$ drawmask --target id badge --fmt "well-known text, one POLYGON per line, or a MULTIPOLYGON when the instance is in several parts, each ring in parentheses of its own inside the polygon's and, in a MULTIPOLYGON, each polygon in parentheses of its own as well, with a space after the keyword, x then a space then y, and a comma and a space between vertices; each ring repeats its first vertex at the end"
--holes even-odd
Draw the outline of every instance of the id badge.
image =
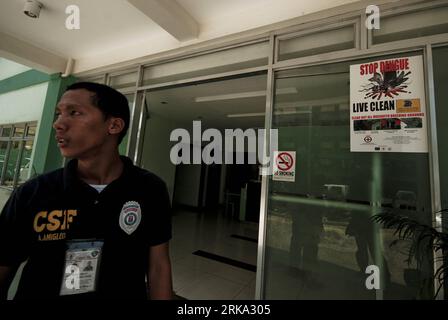
POLYGON ((67 242, 67 248, 65 258, 64 271, 61 286, 60 294, 61 296, 78 294, 92 292, 96 291, 98 279, 99 264, 101 260, 103 241, 99 240, 73 240, 67 242))

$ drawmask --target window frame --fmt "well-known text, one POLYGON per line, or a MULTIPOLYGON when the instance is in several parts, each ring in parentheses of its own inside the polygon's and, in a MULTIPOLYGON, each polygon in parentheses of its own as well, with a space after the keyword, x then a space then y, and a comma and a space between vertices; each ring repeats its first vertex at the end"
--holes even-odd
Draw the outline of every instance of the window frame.
MULTIPOLYGON (((34 146, 34 141, 36 136, 37 122, 19 122, 21 123, 6 124, 0 125, 0 138, 0 142, 7 142, 6 151, 3 160, 3 164, 0 173, 0 188, 10 189, 14 190, 19 184, 19 176, 21 169, 21 165, 25 146, 28 141, 32 141, 34 146), (19 142, 17 157, 13 166, 12 180, 12 185, 7 185, 6 181, 11 181, 10 179, 7 180, 7 172, 10 162, 11 153, 12 147, 15 142, 19 142), (23 127, 24 129, 22 136, 14 136, 14 132, 16 127, 23 127), (11 128, 9 135, 5 137, 1 136, 3 132, 4 128, 11 128), (28 135, 30 127, 35 127, 34 136, 28 135)), ((29 162, 32 162, 31 158, 29 162)))

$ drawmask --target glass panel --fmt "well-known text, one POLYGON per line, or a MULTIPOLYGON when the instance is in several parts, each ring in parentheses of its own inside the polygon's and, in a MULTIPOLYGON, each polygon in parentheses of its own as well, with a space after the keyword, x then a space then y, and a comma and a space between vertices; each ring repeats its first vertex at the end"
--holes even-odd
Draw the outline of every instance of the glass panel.
MULTIPOLYGON (((119 146, 119 153, 122 155, 126 155, 126 151, 128 142, 130 129, 129 128, 125 136, 119 146)), ((124 96, 128 99, 128 105, 131 112, 132 114, 132 108, 134 101, 134 94, 129 94, 124 96)))
POLYGON ((80 79, 80 81, 93 82, 95 83, 104 84, 104 77, 102 74, 101 76, 97 76, 89 78, 80 79))
POLYGON ((29 137, 34 137, 36 133, 36 125, 34 124, 30 125, 29 123, 26 136, 29 137))
POLYGON ((444 141, 444 137, 448 137, 448 122, 445 120, 448 119, 448 111, 446 107, 448 103, 448 92, 446 89, 448 86, 448 47, 441 48, 436 48, 433 50, 434 62, 434 76, 435 88, 437 121, 439 156, 440 175, 441 183, 442 208, 448 208, 448 146, 444 141))
POLYGON ((143 85, 147 85, 172 81, 225 72, 266 65, 268 61, 269 46, 267 42, 260 43, 226 50, 185 59, 148 67, 144 69, 143 85))
POLYGON ((122 75, 112 76, 110 79, 110 86, 111 86, 116 89, 134 87, 136 87, 137 76, 137 72, 135 70, 134 72, 128 73, 122 75))
POLYGON ((354 48, 355 46, 355 35, 354 26, 352 25, 346 27, 315 33, 281 41, 279 45, 279 61, 284 60, 314 55, 329 52, 354 48))
POLYGON ((8 160, 6 166, 6 171, 5 175, 4 184, 7 186, 12 186, 13 184, 14 176, 16 167, 17 159, 19 155, 20 147, 22 142, 18 141, 14 141, 10 143, 12 143, 10 152, 8 160))
POLYGON ((10 127, 3 127, 2 134, 1 132, 1 137, 10 137, 11 132, 12 128, 10 127))
POLYGON ((7 148, 9 142, 4 141, 0 141, 0 179, 1 177, 2 171, 5 164, 5 163, 7 148))
POLYGON ((276 92, 272 127, 278 129, 280 151, 296 151, 296 173, 295 182, 270 181, 269 193, 266 248, 265 299, 402 299, 429 298, 428 291, 420 290, 425 282, 431 284, 432 267, 427 259, 420 265, 406 262, 407 257, 403 245, 390 246, 396 238, 393 229, 385 229, 370 220, 371 216, 386 210, 396 213, 404 213, 426 224, 431 224, 431 214, 428 153, 370 153, 350 152, 349 65, 368 61, 351 62, 301 69, 291 72, 276 74, 276 92), (368 290, 365 284, 368 276, 365 272, 367 265, 377 265, 380 271, 381 290, 368 290), (279 94, 283 88, 296 87, 297 93, 279 94), (288 116, 281 113, 286 107, 290 111, 288 116))
MULTIPOLYGON (((448 92, 446 89, 448 86, 448 47, 441 48, 436 48, 433 50, 434 64, 434 75, 435 91, 436 105, 437 127, 438 141, 439 163, 440 172, 439 176, 440 180, 441 192, 442 209, 448 210, 448 147, 444 140, 444 138, 448 137, 448 124, 446 120, 448 117, 448 111, 446 107, 448 103, 448 92)), ((448 230, 448 212, 443 217, 443 221, 444 231, 448 230)), ((448 299, 448 281, 445 281, 445 299, 448 299)), ((444 262, 448 265, 448 260, 444 262)))
POLYGON ((26 141, 25 144, 21 160, 20 167, 20 171, 18 181, 19 185, 20 184, 26 181, 29 177, 33 177, 34 174, 31 162, 31 156, 33 148, 34 141, 29 140, 31 141, 26 141))
MULTIPOLYGON (((215 81, 172 88, 160 89, 148 92, 146 99, 151 116, 155 115, 170 119, 180 127, 191 129, 193 120, 201 120, 204 126, 221 130, 232 128, 240 128, 244 130, 248 128, 264 128, 264 111, 266 92, 266 74, 260 75, 246 75, 235 79, 215 81)), ((287 88, 282 92, 296 92, 294 88, 287 88)), ((149 126, 152 118, 148 120, 149 126)))
POLYGON ((20 125, 15 125, 14 128, 14 135, 12 136, 17 137, 23 137, 25 129, 25 124, 18 124, 20 125))
POLYGON ((125 97, 127 98, 130 111, 132 108, 132 107, 134 100, 134 94, 126 94, 125 97))
POLYGON ((421 11, 400 15, 381 18, 380 30, 373 30, 373 44, 385 43, 386 42, 401 40, 426 36, 444 33, 448 33, 448 7, 440 7, 429 10, 421 11))

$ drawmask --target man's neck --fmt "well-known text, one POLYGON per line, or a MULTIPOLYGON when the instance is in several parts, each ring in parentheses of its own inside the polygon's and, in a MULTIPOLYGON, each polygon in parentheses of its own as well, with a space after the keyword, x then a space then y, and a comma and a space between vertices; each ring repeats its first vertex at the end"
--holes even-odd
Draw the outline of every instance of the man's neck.
POLYGON ((78 159, 78 166, 77 170, 80 179, 89 184, 106 185, 119 178, 123 171, 123 163, 120 157, 118 151, 111 156, 110 154, 106 157, 99 157, 84 159, 78 159))

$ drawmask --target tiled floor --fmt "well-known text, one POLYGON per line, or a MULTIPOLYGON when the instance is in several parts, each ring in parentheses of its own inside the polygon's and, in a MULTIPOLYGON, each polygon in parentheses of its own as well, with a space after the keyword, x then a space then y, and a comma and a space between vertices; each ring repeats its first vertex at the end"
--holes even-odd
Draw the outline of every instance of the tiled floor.
POLYGON ((197 249, 256 266, 257 252, 257 243, 250 241, 231 237, 232 234, 256 239, 258 235, 258 224, 251 222, 238 222, 225 217, 221 213, 209 212, 200 214, 186 211, 177 211, 173 217, 173 238, 170 245, 173 274, 173 285, 175 293, 179 296, 188 299, 223 299, 230 300, 234 299, 245 300, 255 299, 255 272, 221 262, 195 255, 193 254, 197 249))

